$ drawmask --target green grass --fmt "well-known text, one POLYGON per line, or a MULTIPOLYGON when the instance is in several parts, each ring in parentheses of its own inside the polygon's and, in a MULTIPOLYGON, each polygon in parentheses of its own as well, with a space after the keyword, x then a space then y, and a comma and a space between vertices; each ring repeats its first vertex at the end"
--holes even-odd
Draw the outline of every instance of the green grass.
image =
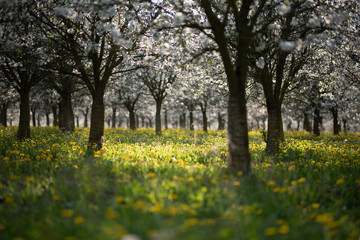
POLYGON ((151 130, 140 129, 134 132, 122 129, 107 129, 104 149, 91 153, 86 152, 88 129, 77 129, 75 133, 66 135, 55 128, 32 128, 32 139, 19 143, 15 137, 15 128, 0 128, 0 239, 57 239, 61 240, 88 239, 123 239, 133 233, 141 239, 195 239, 360 239, 360 134, 351 134, 338 136, 326 135, 317 137, 301 132, 288 133, 282 147, 282 153, 266 157, 260 133, 250 132, 250 148, 252 156, 252 174, 243 177, 241 172, 235 175, 227 173, 227 140, 225 131, 213 131, 206 133, 200 131, 166 130, 160 138, 151 130))

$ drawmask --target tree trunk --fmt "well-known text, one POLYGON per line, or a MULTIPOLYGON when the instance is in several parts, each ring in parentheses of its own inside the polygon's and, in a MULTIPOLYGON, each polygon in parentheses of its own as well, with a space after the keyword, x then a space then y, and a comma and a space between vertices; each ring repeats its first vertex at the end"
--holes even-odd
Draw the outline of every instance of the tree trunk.
POLYGON ((309 118, 309 114, 306 112, 304 114, 304 122, 303 126, 304 130, 310 133, 311 131, 312 133, 312 130, 309 118))
POLYGON ((28 138, 30 138, 30 106, 29 95, 29 91, 23 90, 20 94, 20 110, 19 125, 17 135, 17 139, 22 140, 28 138))
POLYGON ((37 126, 39 126, 40 128, 41 124, 41 118, 40 111, 37 116, 37 126))
POLYGON ((84 117, 84 127, 87 128, 88 126, 88 121, 89 107, 86 107, 85 111, 83 111, 84 117))
POLYGON ((149 128, 153 128, 152 118, 149 117, 148 120, 149 120, 148 125, 149 123, 149 128))
POLYGON ((71 96, 71 92, 69 91, 63 90, 65 91, 61 91, 61 101, 59 104, 59 125, 60 129, 64 132, 73 132, 75 127, 73 110, 72 107, 71 96))
POLYGON ((346 135, 347 131, 347 119, 343 118, 342 121, 343 119, 343 130, 346 135))
POLYGON ((98 89, 95 88, 93 99, 91 116, 90 133, 89 137, 88 148, 97 147, 95 148, 99 149, 102 147, 104 132, 105 113, 105 109, 103 97, 103 92, 98 89))
POLYGON ((145 116, 141 116, 141 122, 142 128, 145 128, 146 127, 145 122, 145 116))
POLYGON ((75 115, 76 123, 76 127, 78 127, 78 129, 80 125, 79 122, 79 116, 77 115, 75 115))
POLYGON ((167 109, 165 109, 164 116, 164 123, 165 127, 164 125, 165 129, 168 129, 168 122, 167 109))
POLYGON ((190 129, 191 131, 194 130, 194 121, 193 112, 191 109, 189 112, 190 129))
POLYGON ((135 114, 135 118, 136 128, 139 128, 140 126, 139 115, 137 114, 135 114))
POLYGON ((50 113, 48 112, 45 113, 46 119, 46 126, 50 126, 50 113))
POLYGON ((36 127, 36 108, 34 107, 31 108, 32 122, 32 126, 36 127))
POLYGON ((279 152, 280 148, 281 134, 281 127, 282 123, 281 118, 281 109, 280 104, 272 103, 267 102, 268 122, 268 126, 266 140, 266 151, 269 153, 274 153, 279 152))
POLYGON ((245 94, 240 94, 240 98, 234 97, 229 96, 228 113, 228 126, 229 148, 229 158, 228 167, 234 170, 241 171, 244 173, 250 172, 250 155, 248 145, 248 135, 247 118, 246 107, 245 94))
POLYGON ((313 128, 313 132, 316 136, 320 136, 320 125, 321 121, 320 110, 318 106, 316 106, 314 112, 314 117, 313 128))
POLYGON ((340 130, 340 126, 338 120, 338 109, 336 107, 332 107, 330 110, 332 114, 333 118, 333 134, 335 135, 339 135, 340 130))
POLYGON ((156 107, 155 124, 155 129, 156 135, 161 135, 161 109, 162 101, 157 101, 156 103, 156 107))
POLYGON ((6 102, 0 105, 0 125, 5 126, 3 127, 7 127, 7 111, 9 104, 10 103, 6 102))
POLYGON ((55 104, 53 107, 52 105, 53 120, 53 125, 54 127, 59 125, 58 116, 57 106, 55 104))
POLYGON ((202 113, 203 127, 203 131, 207 132, 208 130, 208 125, 207 114, 206 109, 202 109, 202 113))
POLYGON ((186 113, 182 113, 179 118, 179 127, 183 129, 187 128, 186 127, 186 113))
POLYGON ((129 120, 130 124, 128 125, 130 125, 130 129, 132 130, 136 130, 136 124, 135 113, 134 109, 130 109, 129 112, 129 120))
POLYGON ((112 110, 112 128, 116 128, 116 112, 117 108, 115 107, 113 107, 112 110))
POLYGON ((218 114, 218 130, 224 130, 225 128, 225 122, 223 117, 219 111, 218 114))
POLYGON ((279 126, 280 126, 279 131, 279 133, 280 141, 283 142, 285 141, 284 129, 282 117, 282 113, 281 104, 280 105, 280 111, 279 109, 280 113, 279 126))
POLYGON ((111 125, 111 118, 109 116, 107 119, 107 126, 110 127, 111 125))

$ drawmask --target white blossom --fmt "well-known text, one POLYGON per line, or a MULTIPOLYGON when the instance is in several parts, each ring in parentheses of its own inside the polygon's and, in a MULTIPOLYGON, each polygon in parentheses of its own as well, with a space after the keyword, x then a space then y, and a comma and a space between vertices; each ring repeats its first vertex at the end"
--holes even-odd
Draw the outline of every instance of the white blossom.
POLYGON ((321 23, 320 19, 316 16, 315 16, 311 18, 310 18, 307 25, 310 27, 315 28, 313 27, 318 27, 322 24, 321 23))
POLYGON ((281 26, 279 24, 273 23, 275 24, 270 24, 269 27, 270 30, 277 30, 281 29, 281 26))
POLYGON ((55 15, 60 16, 62 16, 68 18, 73 19, 77 17, 77 13, 73 10, 75 9, 68 8, 64 6, 57 6, 54 10, 55 15))
POLYGON ((285 5, 287 4, 282 3, 277 9, 279 13, 281 16, 285 15, 291 11, 291 6, 289 5, 285 5))
POLYGON ((263 69, 265 66, 265 61, 263 57, 260 57, 256 62, 256 66, 260 68, 261 69, 263 69))
POLYGON ((292 24, 290 25, 295 27, 299 25, 299 22, 297 18, 293 18, 290 24, 292 24))
POLYGON ((280 41, 279 46, 280 49, 285 52, 290 52, 294 50, 295 48, 296 47, 294 42, 290 41, 280 41))
POLYGON ((178 11, 175 15, 174 20, 174 25, 177 26, 181 25, 185 19, 185 15, 183 13, 179 12, 178 11))

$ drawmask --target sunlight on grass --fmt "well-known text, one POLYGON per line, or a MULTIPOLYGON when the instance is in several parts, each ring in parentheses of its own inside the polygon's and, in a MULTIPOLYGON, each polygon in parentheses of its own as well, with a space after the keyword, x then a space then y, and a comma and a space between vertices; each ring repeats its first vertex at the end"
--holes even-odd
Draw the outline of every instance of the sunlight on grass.
POLYGON ((101 150, 90 152, 86 151, 87 145, 88 129, 78 129, 72 134, 64 134, 55 128, 32 128, 33 138, 22 142, 16 141, 14 128, 0 128, 0 239, 120 239, 124 236, 136 236, 141 239, 349 239, 358 239, 360 235, 360 206, 358 202, 360 198, 360 134, 352 134, 337 136, 328 135, 314 137, 303 132, 288 133, 282 147, 283 151, 276 155, 266 157, 260 133, 249 132, 253 172, 247 177, 240 172, 234 175, 227 173, 227 146, 226 131, 194 132, 182 130, 166 130, 161 137, 156 136, 153 130, 143 129, 132 131, 121 129, 107 129, 105 144, 101 150))

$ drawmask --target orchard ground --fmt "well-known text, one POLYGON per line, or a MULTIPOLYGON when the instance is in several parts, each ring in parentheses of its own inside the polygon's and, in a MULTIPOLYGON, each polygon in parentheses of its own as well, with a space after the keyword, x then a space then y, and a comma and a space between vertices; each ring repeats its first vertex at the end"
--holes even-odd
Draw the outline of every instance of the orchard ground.
POLYGON ((356 133, 338 136, 327 134, 317 137, 301 132, 288 132, 280 154, 266 157, 260 132, 250 132, 250 147, 252 162, 252 174, 244 177, 241 172, 234 174, 227 173, 227 133, 223 131, 212 131, 205 133, 200 131, 166 130, 161 137, 156 136, 153 129, 141 129, 134 131, 122 129, 107 129, 104 147, 100 151, 86 152, 88 129, 77 128, 74 134, 63 134, 56 128, 32 128, 32 138, 22 142, 16 141, 16 128, 0 128, 0 239, 58 239, 64 240, 87 239, 195 239, 360 239, 360 134, 356 133))

